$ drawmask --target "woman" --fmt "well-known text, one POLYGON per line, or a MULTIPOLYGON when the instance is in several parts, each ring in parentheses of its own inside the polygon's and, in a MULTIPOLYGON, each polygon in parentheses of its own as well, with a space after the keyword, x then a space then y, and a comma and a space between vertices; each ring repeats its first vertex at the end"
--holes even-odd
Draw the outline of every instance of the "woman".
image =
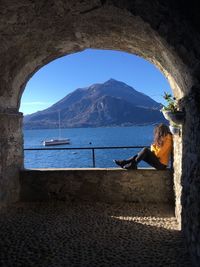
POLYGON ((173 143, 172 134, 171 134, 168 126, 164 124, 160 124, 154 128, 154 143, 152 144, 150 149, 146 148, 142 149, 138 154, 126 160, 114 160, 115 163, 121 167, 127 169, 137 169, 137 164, 142 160, 146 162, 153 167, 159 170, 163 170, 167 168, 172 150, 173 146, 173 143))

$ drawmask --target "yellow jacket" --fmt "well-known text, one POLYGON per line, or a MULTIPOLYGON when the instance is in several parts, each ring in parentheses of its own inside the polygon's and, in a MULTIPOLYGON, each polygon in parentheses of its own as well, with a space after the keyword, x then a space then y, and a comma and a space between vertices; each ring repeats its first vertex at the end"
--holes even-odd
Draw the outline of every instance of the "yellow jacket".
POLYGON ((161 147, 154 144, 151 145, 151 151, 158 157, 160 162, 165 165, 167 166, 169 161, 170 156, 172 151, 173 145, 173 141, 172 136, 171 134, 167 134, 163 139, 163 145, 161 147))

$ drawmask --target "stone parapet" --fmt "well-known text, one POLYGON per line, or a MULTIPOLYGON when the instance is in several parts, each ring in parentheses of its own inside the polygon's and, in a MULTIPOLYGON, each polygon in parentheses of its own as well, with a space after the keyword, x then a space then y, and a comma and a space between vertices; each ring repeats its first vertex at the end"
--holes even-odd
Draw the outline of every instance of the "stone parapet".
POLYGON ((119 169, 84 169, 41 169, 23 170, 20 174, 20 184, 21 188, 20 197, 21 201, 46 201, 54 199, 65 200, 83 200, 107 202, 107 203, 126 202, 153 203, 169 203, 174 205, 173 176, 171 170, 158 171, 154 169, 146 169, 130 170, 130 171, 119 169))

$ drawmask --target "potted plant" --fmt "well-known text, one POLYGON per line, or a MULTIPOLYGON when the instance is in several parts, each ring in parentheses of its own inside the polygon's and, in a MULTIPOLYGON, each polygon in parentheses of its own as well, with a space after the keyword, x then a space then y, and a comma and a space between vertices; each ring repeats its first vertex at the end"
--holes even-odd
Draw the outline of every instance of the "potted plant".
POLYGON ((167 105, 162 107, 161 111, 166 119, 170 121, 172 125, 173 124, 179 125, 182 124, 184 122, 185 114, 185 112, 184 111, 180 111, 179 108, 178 103, 175 97, 172 97, 172 95, 165 92, 164 93, 163 99, 164 97, 165 101, 166 99, 167 105))

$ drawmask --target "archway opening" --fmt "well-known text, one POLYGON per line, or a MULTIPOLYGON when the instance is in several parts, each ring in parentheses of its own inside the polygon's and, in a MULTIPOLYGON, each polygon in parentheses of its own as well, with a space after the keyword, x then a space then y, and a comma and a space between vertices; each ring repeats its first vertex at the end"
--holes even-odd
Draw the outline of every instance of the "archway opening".
MULTIPOLYGON (((27 82, 34 73, 39 69, 56 58, 89 48, 93 48, 110 49, 123 51, 143 57, 156 65, 164 74, 167 78, 174 94, 178 99, 187 94, 191 87, 193 80, 190 72, 187 67, 180 58, 174 49, 162 36, 159 32, 155 30, 139 16, 135 16, 127 10, 108 5, 104 8, 103 6, 90 11, 81 13, 79 20, 75 11, 75 16, 62 16, 57 23, 51 25, 51 30, 38 34, 37 29, 34 33, 34 42, 30 42, 28 38, 25 47, 18 43, 18 51, 16 60, 10 65, 10 70, 11 74, 5 86, 5 93, 1 99, 1 104, 2 110, 7 110, 11 112, 19 110, 21 96, 27 82)), ((11 191, 16 199, 19 191, 19 185, 18 181, 19 169, 22 168, 22 160, 23 152, 21 128, 20 122, 21 118, 19 114, 14 125, 19 133, 14 140, 17 145, 16 152, 9 159, 9 165, 6 161, 4 169, 6 173, 2 174, 5 178, 6 195, 5 199, 8 199, 11 191), (8 167, 13 164, 13 171, 7 171, 8 167), (9 186, 7 186, 7 180, 11 176, 11 181, 9 186), (8 190, 17 186, 18 190, 8 190), (16 158, 20 159, 16 162, 16 158)), ((175 147, 180 153, 176 161, 177 165, 175 169, 175 181, 181 189, 182 165, 182 147, 181 138, 175 142, 175 147)), ((176 188, 178 195, 178 199, 177 203, 180 204, 181 190, 176 188)))
MULTIPOLYGON (((56 60, 40 69, 29 81, 22 98, 21 109, 25 113, 24 122, 24 147, 29 149, 33 147, 34 151, 25 151, 25 168, 67 168, 92 167, 95 159, 95 167, 114 167, 113 159, 123 157, 127 158, 136 153, 144 146, 149 146, 153 141, 153 129, 156 123, 166 122, 160 111, 162 104, 164 91, 170 92, 170 87, 166 79, 153 64, 137 56, 124 52, 109 50, 95 50, 89 49, 82 52, 76 53, 56 60), (59 150, 41 151, 35 149, 42 149, 44 140, 54 140, 60 137, 70 139, 69 143, 61 146, 59 150), (92 159, 92 148, 95 148, 95 155, 92 159), (97 147, 103 147, 102 151, 97 147), (67 148, 72 150, 61 150, 67 148), (125 147, 120 149, 116 147, 125 147), (79 149, 73 150, 74 147, 79 149)), ((149 165, 142 161, 138 166, 145 167, 149 165)))

